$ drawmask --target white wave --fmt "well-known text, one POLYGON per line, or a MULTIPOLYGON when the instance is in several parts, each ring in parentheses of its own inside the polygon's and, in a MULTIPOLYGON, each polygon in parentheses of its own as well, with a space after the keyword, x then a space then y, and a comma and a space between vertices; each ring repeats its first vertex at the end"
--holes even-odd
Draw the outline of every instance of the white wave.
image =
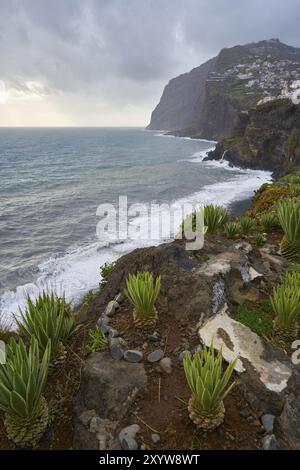
MULTIPOLYGON (((131 224, 140 228, 137 239, 104 246, 101 242, 96 242, 82 246, 72 248, 63 256, 51 258, 39 265, 39 274, 33 282, 18 287, 14 290, 6 291, 0 299, 0 321, 14 326, 13 314, 18 314, 18 308, 24 308, 27 296, 36 297, 41 290, 56 290, 58 294, 64 293, 68 301, 72 301, 74 305, 78 304, 88 290, 97 288, 100 280, 100 267, 106 262, 111 262, 138 247, 156 245, 171 239, 167 236, 163 239, 149 237, 149 219, 146 215, 134 219, 131 224)), ((265 182, 271 181, 271 172, 248 170, 240 170, 230 167, 227 161, 214 161, 202 162, 203 158, 212 148, 195 153, 191 158, 192 163, 200 163, 209 167, 221 167, 235 172, 230 181, 220 182, 205 186, 199 191, 173 202, 179 204, 189 203, 195 206, 210 203, 217 203, 227 206, 234 201, 243 199, 248 197, 265 182)), ((151 220, 155 232, 160 225, 160 214, 158 210, 151 220)), ((175 222, 179 225, 182 219, 178 218, 175 222)))

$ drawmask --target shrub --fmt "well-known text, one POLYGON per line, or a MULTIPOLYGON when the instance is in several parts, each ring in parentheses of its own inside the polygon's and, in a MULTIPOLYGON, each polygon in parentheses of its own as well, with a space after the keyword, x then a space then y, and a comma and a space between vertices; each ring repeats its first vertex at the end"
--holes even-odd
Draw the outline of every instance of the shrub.
POLYGON ((225 232, 228 238, 233 239, 237 237, 239 235, 240 231, 240 227, 238 223, 234 222, 230 222, 225 225, 225 232))
POLYGON ((242 231, 243 234, 248 235, 251 231, 254 225, 254 220, 249 217, 245 216, 240 218, 240 224, 242 231))
POLYGON ((280 179, 281 182, 283 182, 291 184, 300 184, 300 172, 296 173, 293 173, 285 176, 280 179))
POLYGON ((266 213, 262 215, 260 219, 260 223, 264 230, 267 232, 271 231, 275 229, 279 226, 279 222, 278 217, 274 214, 270 212, 266 212, 266 213))
POLYGON ((279 202, 277 210, 278 218, 281 226, 284 232, 284 236, 281 243, 281 252, 287 259, 292 260, 300 260, 300 202, 295 202, 288 200, 279 202))
POLYGON ((155 280, 152 273, 148 272, 140 272, 136 274, 129 274, 126 280, 126 286, 125 293, 134 306, 135 308, 134 316, 136 324, 146 324, 148 321, 151 325, 156 318, 157 314, 156 315, 155 303, 159 295, 161 286, 161 278, 159 275, 155 280))
POLYGON ((300 185, 299 183, 297 184, 291 184, 290 187, 290 192, 292 197, 296 197, 300 196, 300 185))
POLYGON ((223 404, 223 400, 232 389, 235 383, 228 385, 236 363, 236 359, 229 364, 225 372, 222 374, 222 351, 220 350, 215 358, 213 345, 212 343, 209 349, 205 347, 201 353, 196 352, 192 359, 189 353, 186 354, 183 361, 186 378, 192 393, 192 396, 189 402, 189 411, 191 420, 199 427, 206 430, 211 430, 217 427, 223 422, 225 410, 223 404))
POLYGON ((274 315, 272 307, 269 300, 267 301, 262 301, 257 305, 249 304, 245 304, 238 306, 236 312, 235 319, 241 323, 247 326, 254 332, 260 336, 271 338, 273 331, 273 325, 274 315))
POLYGON ((107 283, 108 278, 110 274, 113 270, 115 266, 116 262, 110 262, 112 263, 107 262, 102 266, 101 266, 100 270, 101 280, 99 285, 102 289, 107 283))
POLYGON ((29 338, 33 336, 37 339, 41 352, 44 352, 50 339, 51 347, 51 364, 64 357, 64 349, 62 343, 68 339, 76 330, 74 318, 70 315, 70 308, 63 297, 58 297, 53 293, 49 294, 44 292, 33 302, 29 296, 27 300, 27 306, 24 313, 20 308, 20 319, 16 319, 20 332, 29 338))
POLYGON ((295 330, 297 320, 300 313, 300 294, 299 290, 295 290, 292 286, 288 285, 281 285, 274 288, 273 292, 273 296, 270 297, 271 304, 273 309, 276 316, 275 320, 276 324, 280 329, 285 330, 295 330))
POLYGON ((266 239, 263 234, 259 233, 257 233, 253 235, 253 239, 256 245, 261 246, 266 242, 266 239))
POLYGON ((105 335, 101 330, 98 325, 90 332, 89 337, 90 335, 90 341, 88 345, 87 346, 87 350, 90 352, 99 352, 108 349, 109 342, 107 337, 105 335))
POLYGON ((46 382, 47 378, 51 346, 49 340, 41 358, 37 340, 32 336, 28 354, 22 340, 17 343, 13 338, 6 348, 6 363, 0 366, 0 408, 5 414, 5 425, 8 437, 17 445, 23 447, 35 445, 45 430, 48 422, 48 409, 47 404, 42 395, 46 382))
POLYGON ((204 224, 206 228, 207 226, 207 233, 216 233, 219 229, 223 228, 228 219, 228 215, 226 210, 224 207, 216 205, 210 204, 211 205, 206 205, 204 208, 204 224))

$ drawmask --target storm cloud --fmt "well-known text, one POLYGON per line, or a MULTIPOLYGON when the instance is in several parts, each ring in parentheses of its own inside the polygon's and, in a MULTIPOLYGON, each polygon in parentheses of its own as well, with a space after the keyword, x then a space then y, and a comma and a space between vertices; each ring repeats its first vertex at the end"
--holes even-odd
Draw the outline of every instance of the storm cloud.
POLYGON ((288 44, 300 46, 299 26, 300 22, 299 0, 242 0, 32 0, 0 0, 0 78, 5 84, 7 95, 6 103, 0 106, 0 125, 146 125, 151 111, 156 104, 164 86, 170 78, 187 71, 215 55, 224 47, 275 37, 288 44))

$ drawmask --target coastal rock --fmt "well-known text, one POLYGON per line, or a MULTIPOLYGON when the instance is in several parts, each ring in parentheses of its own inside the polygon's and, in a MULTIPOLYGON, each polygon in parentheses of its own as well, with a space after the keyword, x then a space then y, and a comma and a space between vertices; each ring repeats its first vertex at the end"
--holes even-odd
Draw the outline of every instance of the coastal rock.
POLYGON ((275 433, 277 437, 280 449, 291 449, 300 450, 300 429, 299 425, 300 421, 300 397, 298 396, 290 395, 286 400, 283 410, 280 416, 276 421, 275 428, 275 433))
POLYGON ((266 410, 270 413, 275 414, 281 409, 283 402, 283 393, 292 374, 292 370, 287 361, 285 356, 279 352, 274 350, 261 338, 244 325, 234 320, 228 314, 226 305, 218 314, 207 320, 203 326, 199 329, 199 335, 201 340, 206 346, 210 346, 212 341, 216 350, 222 349, 223 358, 230 363, 234 358, 238 358, 234 369, 241 374, 237 383, 245 394, 246 398, 253 408, 260 412, 266 410))
POLYGON ((270 358, 266 360, 269 355, 267 350, 268 346, 259 336, 254 333, 246 326, 232 319, 227 312, 227 305, 218 314, 206 321, 203 327, 200 328, 199 333, 200 338, 207 347, 213 342, 216 349, 222 348, 222 353, 224 358, 227 362, 231 362, 234 358, 238 358, 235 366, 235 370, 240 373, 245 372, 246 368, 245 359, 249 362, 258 373, 261 381, 268 390, 280 393, 285 389, 292 372, 290 368, 286 364, 282 363, 275 359, 270 358))
POLYGON ((77 409, 82 410, 80 414, 85 410, 95 410, 99 417, 105 419, 119 420, 128 413, 133 400, 137 393, 145 390, 147 382, 145 370, 142 364, 138 363, 131 363, 124 361, 116 361, 112 359, 109 353, 91 353, 87 360, 82 375, 82 380, 77 400, 77 409))

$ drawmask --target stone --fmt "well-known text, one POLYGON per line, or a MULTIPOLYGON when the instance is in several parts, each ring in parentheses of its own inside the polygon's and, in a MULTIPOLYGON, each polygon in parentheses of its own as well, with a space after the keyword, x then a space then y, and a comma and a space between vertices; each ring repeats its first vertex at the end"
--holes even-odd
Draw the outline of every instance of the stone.
POLYGON ((272 435, 266 435, 262 440, 262 449, 265 450, 277 450, 277 443, 276 438, 274 434, 270 434, 272 435))
POLYGON ((104 323, 101 322, 99 326, 100 326, 100 329, 103 334, 109 334, 110 330, 110 328, 108 324, 104 323))
POLYGON ((124 302, 125 298, 124 294, 120 292, 120 293, 117 294, 114 300, 119 304, 122 304, 120 303, 124 302))
POLYGON ((271 349, 263 340, 246 326, 232 319, 227 312, 227 304, 223 309, 213 317, 209 318, 199 330, 200 339, 206 346, 210 346, 212 341, 216 350, 222 349, 223 358, 229 363, 235 358, 238 357, 235 367, 236 372, 242 373, 246 371, 246 364, 250 363, 252 367, 256 371, 261 382, 268 390, 278 393, 282 392, 286 387, 292 372, 290 367, 285 363, 280 361, 271 355, 271 349))
POLYGON ((247 242, 243 241, 240 242, 235 245, 235 247, 236 249, 244 252, 247 254, 248 254, 253 250, 252 245, 247 242))
POLYGON ((192 350, 192 354, 195 354, 193 353, 198 352, 200 354, 202 353, 203 349, 201 345, 200 344, 198 345, 194 348, 192 350))
POLYGON ((191 352, 187 350, 185 350, 181 352, 179 356, 179 361, 180 365, 183 365, 183 360, 186 354, 191 352))
POLYGON ((132 342, 132 346, 135 347, 139 347, 143 345, 144 341, 141 339, 134 339, 132 342))
POLYGON ((242 254, 237 251, 237 252, 224 251, 224 252, 218 254, 210 257, 209 261, 196 270, 197 275, 204 275, 211 278, 217 275, 225 275, 229 273, 232 269, 233 265, 241 262, 241 258, 242 254))
POLYGON ((259 277, 262 277, 263 275, 255 270, 251 265, 249 268, 249 280, 252 281, 259 277))
POLYGON ((169 357, 165 357, 161 359, 159 363, 160 367, 165 373, 170 374, 172 373, 172 362, 170 358, 169 357))
POLYGON ((155 334, 150 334, 149 336, 148 334, 148 338, 147 336, 148 341, 153 342, 157 342, 159 341, 159 337, 155 334))
POLYGON ((128 436, 125 436, 121 443, 122 449, 127 450, 138 450, 138 445, 135 439, 132 438, 128 436))
POLYGON ((119 307, 119 305, 117 301, 113 300, 108 303, 106 308, 104 314, 109 317, 112 316, 119 307))
POLYGON ((117 338, 119 336, 119 332, 115 329, 113 328, 109 328, 109 336, 112 338, 117 338))
POLYGON ((143 354, 141 351, 135 350, 126 350, 124 354, 124 359, 130 362, 135 363, 141 362, 143 358, 143 354))
POLYGON ((122 429, 119 433, 118 438, 121 444, 125 437, 129 437, 133 439, 135 439, 136 435, 140 430, 140 426, 137 424, 132 424, 122 429))
POLYGON ((92 353, 89 355, 82 372, 82 376, 80 388, 76 403, 76 410, 94 410, 101 419, 120 420, 127 414, 137 394, 145 391, 147 384, 147 376, 143 364, 139 363, 130 363, 126 361, 116 361, 112 359, 109 352, 102 352, 100 353, 92 353))
POLYGON ((148 354, 147 358, 148 362, 152 363, 160 361, 163 358, 164 354, 163 350, 162 349, 158 349, 148 354))
POLYGON ((275 416, 270 414, 266 414, 261 417, 261 421, 263 426, 265 430, 268 434, 273 434, 275 416))
POLYGON ((118 360, 122 359, 124 355, 124 349, 120 342, 119 338, 111 338, 109 339, 109 343, 110 353, 112 358, 118 360))
POLYGON ((95 410, 94 409, 92 410, 86 410, 82 413, 79 416, 79 420, 84 426, 89 427, 90 422, 92 419, 93 418, 97 416, 97 414, 95 410))
POLYGON ((300 425, 299 427, 300 419, 300 397, 291 394, 286 400, 281 414, 276 421, 275 426, 275 431, 278 441, 280 449, 289 449, 300 450, 300 425))
POLYGON ((101 429, 102 425, 102 421, 100 417, 99 416, 95 416, 91 419, 89 427, 90 432, 95 433, 99 432, 101 429))
POLYGON ((160 435, 156 433, 152 433, 154 434, 151 434, 151 439, 154 444, 156 444, 160 442, 161 440, 160 435))

